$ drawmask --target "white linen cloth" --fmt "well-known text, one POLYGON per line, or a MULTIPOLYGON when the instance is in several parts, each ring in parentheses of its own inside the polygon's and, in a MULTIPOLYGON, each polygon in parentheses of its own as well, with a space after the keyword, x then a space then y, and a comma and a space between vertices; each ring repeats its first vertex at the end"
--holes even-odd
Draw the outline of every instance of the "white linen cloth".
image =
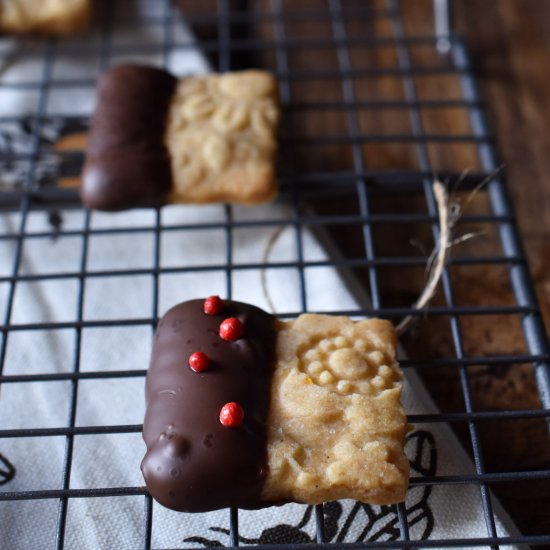
MULTIPOLYGON (((84 328, 77 358, 75 329, 9 332, 4 375, 73 371, 76 359, 81 371, 135 370, 147 368, 152 335, 150 326, 84 328)), ((69 499, 65 535, 65 549, 134 549, 144 544, 144 496, 69 499)), ((449 539, 487 536, 478 486, 474 485, 412 486, 406 502, 411 538, 449 539)), ((143 486, 139 465, 145 449, 139 433, 75 436, 70 482, 70 489, 143 486)), ((2 384, 0 388, 0 429, 67 427, 71 387, 71 381, 2 384)), ((82 380, 78 383, 76 426, 141 424, 144 412, 144 377, 82 380)), ((61 489, 66 437, 49 437, 0 438, 0 453, 16 467, 16 475, 0 491, 61 489)), ((147 319, 152 313, 153 277, 148 275, 85 278, 83 320, 147 319)), ((59 503, 58 499, 0 502, 0 549, 47 549, 55 546, 59 503)), ((10 321, 14 324, 75 321, 78 308, 78 278, 18 282, 10 321)), ((225 510, 204 514, 180 514, 153 504, 152 548, 199 547, 205 543, 228 544, 229 511, 225 510)), ((412 476, 472 474, 474 467, 447 424, 416 425, 406 449, 413 462, 412 476)), ((315 518, 310 506, 291 504, 258 511, 239 511, 239 524, 244 543, 303 541, 315 538, 315 518)), ((325 507, 327 541, 392 540, 399 534, 394 507, 368 507, 347 501, 325 507)), ((226 263, 227 244, 224 229, 162 231, 160 255, 161 267, 222 266, 226 263)), ((86 267, 87 271, 151 268, 155 252, 153 231, 90 236, 86 267)), ((367 298, 348 274, 328 266, 305 269, 307 309, 314 311, 353 310, 366 305, 367 298)), ((84 239, 75 235, 56 238, 25 238, 19 274, 78 272, 84 239)), ((179 301, 214 294, 226 295, 226 271, 214 268, 210 271, 161 274, 159 281, 159 315, 179 301)), ((267 287, 279 313, 301 311, 300 280, 297 269, 267 269, 267 287)), ((232 233, 233 265, 262 262, 263 254, 276 226, 236 228, 232 233)), ((224 206, 169 206, 162 210, 163 226, 226 221, 224 206)), ((260 269, 236 269, 232 273, 232 298, 269 308, 262 289, 260 269)), ((147 209, 117 214, 92 213, 91 228, 132 227, 153 228, 155 214, 147 209)), ((49 113, 89 114, 94 102, 93 88, 79 90, 70 98, 51 93, 48 109, 49 113)), ((416 374, 407 369, 403 403, 408 414, 437 412, 416 374)), ((231 209, 235 220, 293 219, 291 209, 282 203, 265 206, 231 209)), ((298 260, 294 230, 290 225, 282 232, 271 253, 270 263, 298 260)), ((207 71, 205 60, 197 50, 181 50, 170 67, 178 73, 207 71)), ((79 76, 95 76, 98 68, 92 63, 88 66, 69 56, 56 59, 56 75, 74 76, 77 65, 79 76)), ((324 240, 304 229, 303 246, 307 260, 328 260, 324 240)), ((28 114, 36 105, 25 96, 0 96, 0 112, 28 114)), ((0 275, 11 275, 15 250, 15 242, 0 239, 0 275)), ((24 79, 37 61, 31 57, 12 63, 4 78, 24 79)), ((517 532, 494 498, 497 533, 502 536, 517 532)), ((41 211, 28 215, 25 231, 49 230, 46 214, 41 211)), ((64 211, 63 230, 83 228, 83 211, 64 211)), ((18 233, 19 214, 0 215, 0 232, 18 233)), ((7 304, 8 284, 0 284, 0 314, 3 318, 7 304)), ((128 38, 149 38, 143 30, 132 29, 128 38)), ((186 35, 184 24, 178 24, 179 36, 186 35)))

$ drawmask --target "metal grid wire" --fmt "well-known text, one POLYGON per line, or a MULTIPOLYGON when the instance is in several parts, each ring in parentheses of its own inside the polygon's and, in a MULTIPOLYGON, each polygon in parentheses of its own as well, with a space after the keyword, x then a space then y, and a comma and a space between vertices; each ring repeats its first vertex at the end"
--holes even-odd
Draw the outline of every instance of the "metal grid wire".
MULTIPOLYGON (((407 35, 398 1, 389 0, 384 8, 365 4, 350 7, 344 0, 329 0, 292 7, 281 0, 275 0, 259 9, 243 9, 243 3, 219 0, 214 12, 187 15, 189 24, 217 26, 217 37, 200 41, 202 50, 216 61, 221 72, 240 67, 244 56, 259 52, 278 77, 284 116, 299 119, 305 112, 321 119, 330 112, 342 117, 344 133, 308 135, 282 130, 280 138, 282 163, 279 170, 283 202, 291 205, 298 261, 266 265, 270 268, 292 268, 299 272, 300 308, 279 314, 290 318, 308 309, 306 269, 326 265, 361 270, 373 307, 339 313, 360 316, 374 315, 394 319, 419 313, 407 307, 387 307, 381 272, 385 269, 424 268, 426 256, 390 256, 379 253, 377 228, 406 227, 408 223, 424 224, 438 240, 437 210, 431 186, 434 172, 432 147, 469 147, 478 159, 477 167, 461 183, 470 190, 489 175, 493 177, 479 193, 487 199, 487 212, 464 216, 463 223, 481 223, 493 227, 500 245, 500 254, 451 258, 441 281, 445 303, 427 308, 422 317, 449 320, 454 356, 422 361, 403 361, 405 369, 449 367, 457 368, 464 399, 464 411, 410 416, 410 423, 462 422, 467 425, 476 472, 469 475, 443 475, 411 479, 411 485, 472 484, 479 488, 487 533, 484 538, 422 541, 422 547, 497 546, 505 544, 549 544, 550 532, 544 535, 499 537, 488 487, 494 483, 548 479, 550 470, 491 472, 486 471, 478 427, 485 420, 548 419, 550 414, 550 352, 502 176, 494 174, 499 165, 471 70, 466 47, 456 33, 449 36, 450 52, 428 63, 415 61, 416 49, 445 48, 446 37, 407 35), (492 363, 533 365, 542 405, 538 410, 476 411, 468 367, 492 363), (465 350, 461 318, 479 315, 511 315, 520 320, 526 343, 526 352, 489 357, 470 356, 465 350), (453 266, 506 266, 514 300, 510 305, 459 305, 455 296, 453 266), (335 258, 329 262, 310 261, 303 247, 304 227, 336 228, 354 225, 362 237, 361 256, 335 258), (470 130, 463 133, 426 131, 426 110, 461 110, 470 130), (385 166, 374 168, 367 146, 410 148, 416 164, 392 169, 385 166), (408 121, 408 130, 385 133, 364 130, 360 115, 388 112, 408 121), (346 167, 302 166, 302 150, 315 150, 321 158, 326 147, 341 147, 349 160, 346 167), (455 78, 459 85, 459 97, 420 97, 418 78, 455 78), (378 196, 400 192, 421 201, 418 209, 387 213, 376 207, 378 196), (339 82, 340 94, 333 99, 299 96, 297 85, 329 80, 339 82), (360 96, 359 80, 367 87, 390 77, 399 82, 403 93, 397 98, 360 96), (293 59, 298 52, 314 53, 331 51, 336 63, 331 67, 294 68, 293 59), (358 65, 356 56, 391 47, 396 61, 394 66, 358 65), (325 23, 331 30, 330 37, 291 36, 289 28, 304 21, 325 23), (386 22, 386 35, 350 33, 350 22, 386 22), (353 203, 352 213, 311 209, 305 206, 319 200, 329 205, 338 198, 353 203), (271 37, 241 32, 254 26, 271 28, 271 37)), ((33 147, 24 153, 4 152, 2 160, 25 168, 21 184, 0 194, 0 207, 18 220, 16 230, 0 235, 0 239, 15 246, 13 265, 0 281, 6 289, 0 352, 0 384, 6 385, 64 381, 70 384, 68 424, 52 428, 1 429, 0 438, 38 438, 58 435, 66 438, 61 488, 0 493, 0 501, 53 499, 59 502, 55 548, 64 548, 69 499, 130 496, 143 497, 143 548, 152 547, 153 502, 144 487, 70 488, 75 439, 92 435, 140 433, 141 425, 80 426, 76 423, 79 389, 83 381, 145 377, 145 370, 81 371, 81 349, 84 329, 139 326, 155 328, 158 319, 160 278, 165 274, 219 271, 225 275, 225 297, 233 297, 233 274, 240 269, 259 270, 265 265, 235 263, 232 238, 238 229, 289 224, 288 220, 236 220, 231 206, 225 206, 225 221, 177 225, 164 223, 161 210, 155 212, 152 227, 93 227, 91 212, 83 211, 83 228, 67 228, 55 223, 57 208, 78 208, 75 190, 37 183, 37 166, 51 153, 41 137, 48 122, 58 117, 48 106, 52 92, 96 85, 94 80, 54 79, 55 62, 64 56, 98 55, 98 73, 124 55, 155 54, 166 67, 172 55, 197 45, 179 41, 173 30, 177 12, 169 1, 155 3, 147 22, 159 32, 160 40, 154 44, 116 42, 112 24, 113 2, 97 2, 99 35, 94 43, 77 42, 70 45, 52 38, 39 43, 42 58, 41 73, 23 82, 0 82, 0 93, 7 89, 37 93, 36 110, 29 119, 33 147), (8 342, 19 331, 54 331, 69 330, 74 334, 74 356, 71 372, 56 373, 6 374, 8 342), (120 276, 149 276, 152 284, 152 305, 149 316, 125 319, 85 319, 85 295, 90 282, 120 276), (57 322, 12 321, 17 287, 25 282, 77 281, 76 319, 57 322), (166 267, 161 263, 161 240, 167 233, 183 230, 191 232, 217 228, 225 233, 225 261, 221 265, 166 267), (131 233, 153 235, 153 253, 149 267, 119 270, 89 270, 89 242, 95 236, 113 236, 131 233), (37 239, 69 237, 81 241, 78 270, 25 275, 21 269, 25 246, 37 239), (52 229, 35 230, 28 226, 31 215, 43 211, 51 212, 52 229)), ((404 505, 397 506, 401 542, 355 543, 349 547, 409 547, 410 535, 404 505)), ((57 152, 63 163, 78 174, 82 151, 57 152)), ((315 507, 318 547, 334 546, 325 542, 323 505, 315 507)), ((238 510, 229 511, 230 544, 238 545, 238 510)), ((461 176, 459 167, 439 165, 437 171, 452 184, 461 176)), ((0 124, 20 122, 17 117, 4 115, 0 124)), ((87 125, 89 113, 73 119, 87 125)))

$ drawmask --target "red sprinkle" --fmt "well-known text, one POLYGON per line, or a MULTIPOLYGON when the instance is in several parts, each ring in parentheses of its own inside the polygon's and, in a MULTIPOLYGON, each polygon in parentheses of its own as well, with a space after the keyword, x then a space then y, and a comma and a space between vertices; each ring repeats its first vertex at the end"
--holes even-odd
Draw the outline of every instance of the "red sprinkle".
POLYGON ((196 352, 191 354, 188 361, 191 369, 196 372, 203 372, 208 368, 209 364, 209 359, 207 355, 201 352, 196 352))
POLYGON ((220 325, 219 330, 219 334, 222 339, 229 341, 234 341, 239 339, 243 335, 244 329, 243 323, 236 318, 232 317, 224 320, 220 325))
POLYGON ((223 406, 220 412, 219 417, 220 422, 224 427, 234 428, 238 427, 243 423, 245 414, 243 408, 238 403, 234 402, 229 402, 223 406))
POLYGON ((215 295, 209 297, 205 299, 204 303, 203 308, 204 313, 208 315, 215 315, 221 312, 223 308, 223 303, 219 296, 215 295))

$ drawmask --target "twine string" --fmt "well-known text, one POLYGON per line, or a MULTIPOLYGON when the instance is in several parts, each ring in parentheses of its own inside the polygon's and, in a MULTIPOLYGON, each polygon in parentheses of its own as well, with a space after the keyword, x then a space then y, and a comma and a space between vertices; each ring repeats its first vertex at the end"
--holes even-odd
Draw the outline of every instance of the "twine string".
POLYGON ((264 249, 262 260, 262 266, 260 274, 262 291, 270 312, 275 315, 276 313, 276 309, 272 299, 268 288, 267 275, 267 267, 271 253, 282 232, 287 228, 287 225, 280 225, 271 235, 264 249))
MULTIPOLYGON (((426 263, 427 281, 416 302, 412 305, 412 309, 421 310, 426 308, 435 294, 444 270, 451 247, 483 234, 483 232, 470 232, 453 239, 453 231, 461 216, 464 208, 495 174, 492 174, 473 189, 467 198, 463 205, 456 199, 449 200, 448 192, 445 185, 437 179, 433 182, 432 187, 437 207, 439 231, 439 238, 426 263)), ((266 244, 262 258, 261 281, 262 292, 272 314, 276 314, 276 309, 268 288, 267 273, 267 267, 272 250, 283 232, 289 225, 282 225, 272 233, 266 244)), ((396 331, 400 336, 407 332, 415 320, 416 315, 408 314, 396 325, 396 331)))
MULTIPOLYGON (((452 228, 460 216, 453 211, 454 215, 449 217, 450 208, 448 202, 448 195, 445 187, 440 181, 435 180, 432 187, 437 206, 439 229, 439 240, 436 244, 428 260, 427 266, 429 275, 428 280, 417 301, 413 304, 412 308, 418 310, 425 308, 433 297, 445 266, 448 252, 451 242, 451 234, 452 228)), ((404 334, 410 327, 414 320, 414 316, 411 314, 403 318, 396 327, 398 335, 404 334)))

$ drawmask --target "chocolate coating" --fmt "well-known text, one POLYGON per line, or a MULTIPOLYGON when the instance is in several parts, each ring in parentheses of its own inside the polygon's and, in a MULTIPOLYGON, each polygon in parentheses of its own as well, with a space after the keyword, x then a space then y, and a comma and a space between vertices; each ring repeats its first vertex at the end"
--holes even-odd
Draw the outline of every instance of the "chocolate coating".
POLYGON ((171 187, 172 178, 167 149, 164 144, 164 134, 169 104, 173 94, 177 80, 165 70, 136 65, 121 65, 108 70, 100 79, 98 106, 93 117, 89 134, 81 190, 81 199, 88 207, 102 210, 113 211, 137 207, 157 207, 165 202, 171 187))
POLYGON ((175 306, 164 315, 157 328, 146 385, 147 408, 142 435, 148 448, 141 467, 149 491, 159 503, 177 511, 199 512, 234 506, 253 509, 261 506, 261 493, 266 475, 267 418, 275 342, 274 317, 260 309, 244 303, 225 301, 222 311, 214 316, 203 313, 203 300, 193 300, 175 306), (233 400, 241 405, 245 411, 244 423, 237 428, 224 427, 219 420, 220 409, 233 400), (224 341, 218 334, 220 322, 229 317, 237 317, 244 325, 244 335, 234 342, 224 341), (209 357, 209 367, 205 372, 195 373, 188 365, 188 357, 199 350, 209 357))

